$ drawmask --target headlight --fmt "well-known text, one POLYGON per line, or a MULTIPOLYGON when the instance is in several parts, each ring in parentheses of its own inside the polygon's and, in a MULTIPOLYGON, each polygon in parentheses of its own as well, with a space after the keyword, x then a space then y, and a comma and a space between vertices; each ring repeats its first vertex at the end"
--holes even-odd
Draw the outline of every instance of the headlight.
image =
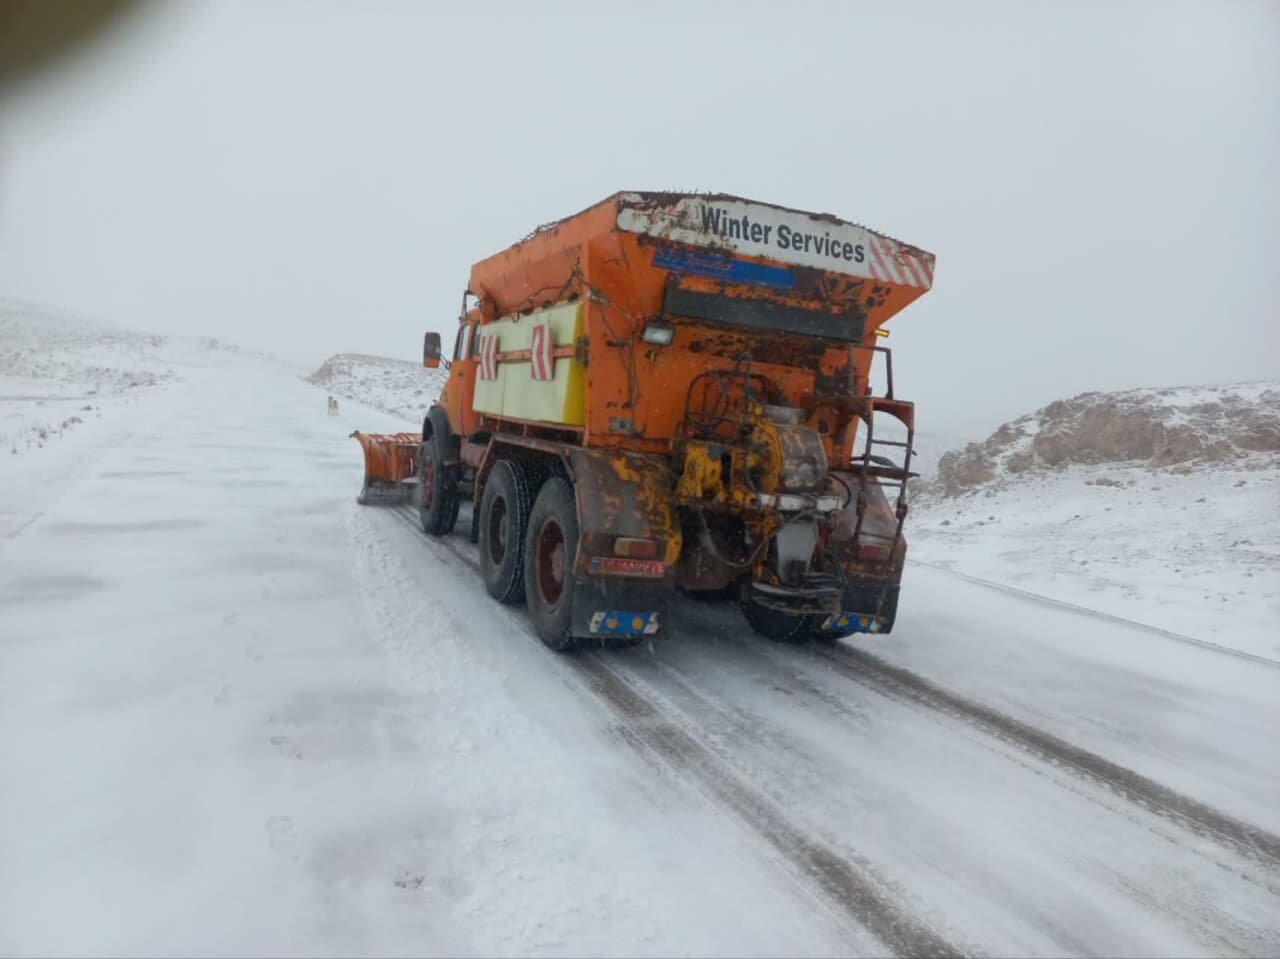
POLYGON ((675 330, 674 326, 663 321, 652 321, 646 325, 642 333, 642 340, 646 343, 665 346, 672 342, 675 330))

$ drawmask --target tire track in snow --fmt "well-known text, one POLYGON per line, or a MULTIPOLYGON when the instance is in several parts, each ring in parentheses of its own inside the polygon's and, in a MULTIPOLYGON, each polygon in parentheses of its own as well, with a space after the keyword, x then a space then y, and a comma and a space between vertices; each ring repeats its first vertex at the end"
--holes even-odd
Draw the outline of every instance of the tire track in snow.
MULTIPOLYGON (((792 824, 773 802, 746 783, 728 764, 680 724, 667 717, 605 658, 589 654, 561 661, 619 721, 622 737, 634 750, 654 756, 733 815, 804 880, 815 885, 824 899, 879 939, 897 955, 961 956, 965 953, 927 925, 899 909, 893 893, 870 875, 868 869, 833 850, 827 843, 792 824)), ((428 539, 477 573, 478 560, 448 538, 428 539)), ((424 539, 415 510, 392 509, 398 519, 424 539)), ((531 627, 516 619, 515 624, 534 642, 541 643, 531 627)))
MULTIPOLYGON (((955 694, 911 671, 895 665, 867 651, 843 643, 827 646, 816 644, 808 649, 778 644, 757 638, 759 653, 776 667, 815 661, 863 687, 909 705, 921 706, 952 719, 957 719, 1051 767, 1068 770, 1080 778, 1100 785, 1110 793, 1221 846, 1233 849, 1272 869, 1280 865, 1280 836, 1214 808, 1091 751, 974 700, 955 694)), ((846 715, 843 706, 811 682, 792 675, 787 681, 800 683, 808 700, 839 716, 846 715)), ((707 612, 693 611, 690 618, 701 628, 715 630, 723 627, 707 612)))
MULTIPOLYGON (((1187 825, 1132 802, 1129 798, 1017 744, 991 735, 988 731, 895 696, 864 675, 856 685, 896 708, 936 723, 944 739, 988 749, 1028 775, 1054 782, 1062 797, 1071 796, 1094 807, 1105 817, 1097 822, 1107 835, 1125 836, 1131 828, 1148 832, 1155 841, 1175 845, 1181 855, 1202 859, 1210 872, 1224 870, 1254 888, 1274 888, 1275 872, 1260 873, 1250 868, 1255 857, 1240 858, 1235 848, 1210 837, 1206 843, 1187 842, 1187 825)), ((718 668, 720 655, 672 661, 659 654, 655 657, 619 656, 616 661, 650 694, 673 704, 691 722, 708 731, 707 740, 733 765, 739 750, 766 745, 788 760, 747 773, 775 796, 801 795, 804 789, 794 777, 815 766, 813 759, 789 744, 769 719, 753 729, 754 711, 739 712, 737 697, 724 698, 703 681, 703 667, 718 668)), ((844 677, 807 650, 748 636, 734 638, 730 661, 748 668, 740 675, 745 682, 764 682, 772 670, 796 707, 828 715, 840 727, 862 722, 867 697, 855 695, 844 677)), ((1247 955, 1261 944, 1272 945, 1265 932, 1189 897, 1173 902, 1134 882, 1134 872, 1112 864, 1104 848, 1093 848, 1104 881, 1127 898, 1135 899, 1162 923, 1221 955, 1247 955)), ((991 892, 987 902, 1000 902, 1014 915, 1051 939, 1055 951, 1076 955, 1095 952, 1098 944, 1034 894, 1024 896, 1014 873, 985 870, 988 861, 979 857, 968 867, 970 880, 991 892)), ((711 635, 724 630, 723 621, 717 627, 714 607, 699 615, 700 604, 693 609, 693 628, 702 627, 711 635)), ((962 861, 940 852, 943 861, 962 861)), ((811 802, 820 798, 804 791, 811 802)))
MULTIPOLYGON (((708 791, 712 797, 773 846, 856 919, 895 949, 911 954, 936 952, 937 948, 889 938, 896 923, 885 909, 871 919, 877 898, 884 895, 868 877, 869 870, 851 862, 793 824, 760 792, 746 785, 728 762, 704 744, 687 727, 676 722, 638 690, 646 683, 642 673, 627 677, 636 664, 589 653, 567 661, 570 669, 626 723, 626 734, 632 746, 647 750, 708 791)), ((1085 749, 982 704, 950 692, 911 671, 893 665, 866 651, 843 645, 793 650, 799 661, 819 662, 843 677, 890 698, 958 720, 1054 768, 1064 769, 1159 817, 1219 845, 1234 849, 1272 869, 1280 864, 1280 837, 1233 817, 1085 749)), ((438 543, 473 570, 478 570, 478 560, 459 542, 439 539, 438 543)), ((405 512, 400 517, 422 537, 416 514, 405 512)), ((711 629, 721 627, 703 614, 694 613, 694 620, 711 629)), ((813 701, 828 710, 839 711, 826 697, 816 696, 813 701)), ((692 695, 700 696, 697 686, 687 688, 692 695)), ((537 642, 530 627, 519 625, 537 642)))
POLYGON ((918 704, 975 726, 998 739, 1017 746, 1054 766, 1067 768, 1151 812, 1177 822, 1193 832, 1233 848, 1273 868, 1280 865, 1280 837, 1220 811, 1083 748, 980 703, 952 693, 913 672, 891 664, 869 652, 845 645, 818 650, 815 655, 841 675, 907 702, 918 704))
POLYGON ((681 726, 663 718, 658 709, 609 664, 594 656, 574 662, 576 670, 590 689, 624 721, 624 733, 634 748, 650 750, 687 778, 697 783, 810 880, 846 913, 900 955, 962 956, 964 952, 951 944, 931 928, 901 911, 895 904, 891 893, 869 877, 866 867, 853 862, 790 823, 773 802, 752 789, 717 756, 681 726))
MULTIPOLYGON (((796 775, 806 771, 795 763, 801 759, 811 769, 818 769, 813 757, 805 757, 798 741, 790 740, 774 723, 750 712, 741 712, 735 700, 726 700, 700 683, 701 675, 662 659, 625 655, 605 660, 614 662, 640 695, 662 702, 665 715, 682 714, 685 729, 707 731, 703 738, 727 766, 739 769, 773 796, 806 795, 810 801, 818 798, 805 787, 797 788, 796 775), (743 767, 735 760, 742 752, 766 743, 788 761, 765 769, 743 767)), ((1058 786, 1088 803, 1099 804, 1108 815, 1120 817, 1136 828, 1144 828, 1139 816, 1147 813, 1106 790, 1107 803, 1093 784, 1018 747, 966 724, 960 728, 951 717, 938 717, 942 729, 959 738, 972 729, 974 739, 1033 776, 1054 775, 1058 786)), ((818 705, 839 724, 858 719, 859 713, 837 694, 806 674, 803 655, 787 657, 800 651, 761 640, 748 639, 733 647, 734 660, 750 660, 756 669, 786 671, 787 695, 798 695, 797 704, 809 707, 818 705)), ((970 879, 989 890, 1018 917, 1045 935, 1065 954, 1088 954, 1095 951, 1058 912, 1031 897, 1020 898, 1015 876, 983 869, 985 862, 974 862, 969 869, 970 879)), ((1201 943, 1220 943, 1223 955, 1248 955, 1222 936, 1219 925, 1204 921, 1199 913, 1180 910, 1152 896, 1136 896, 1154 916, 1160 916, 1201 943)), ((867 681, 860 686, 917 716, 929 715, 916 704, 899 700, 867 681)), ((1135 887, 1127 874, 1107 868, 1112 884, 1129 895, 1135 887)), ((1206 860, 1221 869, 1240 869, 1209 855, 1206 860)), ((1250 942, 1256 933, 1246 927, 1237 942, 1250 942)), ((876 875, 875 866, 867 865, 866 872, 876 875)), ((1169 823, 1164 817, 1155 816, 1154 822, 1169 823)), ((1191 855, 1206 855, 1203 850, 1191 850, 1191 855)), ((1168 824, 1180 832, 1180 824, 1168 824)))
MULTIPOLYGON (((781 669, 784 658, 775 651, 788 650, 787 662, 816 661, 864 687, 901 702, 926 708, 953 719, 958 719, 997 740, 1055 768, 1064 769, 1145 810, 1224 847, 1235 850, 1271 869, 1280 866, 1280 836, 1226 813, 1086 749, 979 702, 957 695, 909 670, 894 665, 870 652, 841 643, 804 649, 757 639, 765 659, 781 669)), ((809 700, 842 717, 846 712, 814 683, 792 676, 788 682, 799 682, 809 700)), ((712 615, 695 610, 690 618, 700 627, 713 630, 721 628, 712 615)))

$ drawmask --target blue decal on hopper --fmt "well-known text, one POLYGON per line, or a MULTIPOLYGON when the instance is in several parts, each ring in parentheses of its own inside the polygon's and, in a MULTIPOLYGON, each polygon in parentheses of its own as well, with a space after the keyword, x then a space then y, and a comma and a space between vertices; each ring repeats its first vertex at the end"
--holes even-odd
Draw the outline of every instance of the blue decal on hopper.
POLYGON ((709 254, 662 246, 655 255, 654 263, 656 267, 679 272, 721 279, 726 282, 768 286, 786 289, 793 288, 795 280, 793 275, 788 269, 709 254))

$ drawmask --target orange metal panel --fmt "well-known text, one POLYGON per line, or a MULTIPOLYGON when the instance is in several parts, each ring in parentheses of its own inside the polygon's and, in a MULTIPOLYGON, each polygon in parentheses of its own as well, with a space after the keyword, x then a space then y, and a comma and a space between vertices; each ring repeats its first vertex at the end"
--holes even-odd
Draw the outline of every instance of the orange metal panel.
POLYGON ((398 483, 416 474, 422 437, 420 433, 375 434, 356 431, 350 435, 361 444, 365 459, 365 474, 369 479, 387 483, 398 483))

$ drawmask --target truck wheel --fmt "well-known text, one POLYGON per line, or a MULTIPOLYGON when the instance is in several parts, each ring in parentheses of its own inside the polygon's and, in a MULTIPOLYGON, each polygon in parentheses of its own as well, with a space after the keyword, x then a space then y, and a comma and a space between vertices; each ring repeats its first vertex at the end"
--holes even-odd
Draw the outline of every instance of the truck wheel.
POLYGON ((806 614, 789 614, 760 604, 748 595, 743 597, 741 605, 746 621, 756 633, 774 641, 797 644, 810 641, 817 634, 816 617, 806 614))
POLYGON ((434 536, 443 536, 451 532, 455 524, 459 507, 456 485, 452 480, 449 469, 444 463, 444 455, 439 434, 434 433, 423 442, 421 449, 419 475, 419 509, 421 522, 425 532, 434 536))
POLYGON ((524 594, 524 570, 523 553, 531 499, 527 472, 520 463, 501 459, 493 468, 485 485, 480 506, 479 545, 481 573, 487 590, 493 598, 504 603, 518 601, 524 594))
POLYGON ((572 632, 573 598, 573 566, 577 552, 579 532, 573 488, 563 476, 553 475, 544 482, 530 514, 524 560, 525 592, 530 618, 540 639, 554 651, 568 651, 577 644, 572 632))

